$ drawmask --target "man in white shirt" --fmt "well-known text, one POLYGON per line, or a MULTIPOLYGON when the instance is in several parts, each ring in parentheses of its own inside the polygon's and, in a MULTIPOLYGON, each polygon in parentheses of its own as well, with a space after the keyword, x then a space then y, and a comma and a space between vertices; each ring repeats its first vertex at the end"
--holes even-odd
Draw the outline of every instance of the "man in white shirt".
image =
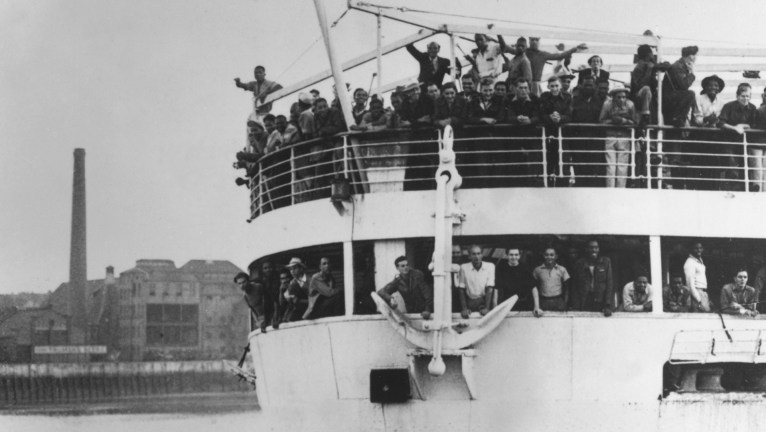
POLYGON ((721 92, 725 85, 724 81, 716 75, 706 77, 702 81, 702 87, 701 96, 696 99, 696 103, 693 107, 694 124, 698 126, 709 127, 717 127, 718 123, 718 117, 724 104, 721 98, 717 97, 721 92))
POLYGON ((708 285, 706 275, 706 268, 702 259, 704 249, 700 242, 696 242, 692 244, 691 252, 684 265, 684 273, 687 287, 689 288, 692 299, 691 300, 692 306, 691 311, 711 312, 710 304, 707 292, 708 285))
POLYGON ((499 43, 488 40, 488 36, 481 34, 475 34, 475 42, 477 47, 473 52, 473 57, 465 56, 474 66, 478 74, 481 82, 486 78, 490 78, 494 82, 499 75, 503 73, 503 68, 504 60, 502 56, 502 50, 499 43))
POLYGON ((623 309, 627 312, 648 312, 652 311, 652 288, 646 276, 641 275, 635 278, 635 280, 625 285, 623 289, 623 309))
POLYGON ((491 308, 491 302, 493 298, 493 292, 495 284, 495 268, 494 264, 483 261, 482 249, 477 245, 473 245, 469 250, 470 263, 461 264, 460 269, 458 285, 458 291, 460 300, 461 314, 463 318, 468 318, 471 311, 479 311, 481 315, 486 315, 491 308))

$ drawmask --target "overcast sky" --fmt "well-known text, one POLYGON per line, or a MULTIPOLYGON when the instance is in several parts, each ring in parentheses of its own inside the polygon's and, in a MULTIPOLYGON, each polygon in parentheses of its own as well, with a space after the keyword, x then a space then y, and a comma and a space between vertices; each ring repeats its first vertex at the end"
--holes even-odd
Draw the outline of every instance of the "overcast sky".
MULTIPOLYGON (((73 149, 86 148, 88 255, 89 279, 102 278, 106 265, 113 265, 118 273, 127 270, 140 258, 168 258, 181 265, 190 259, 227 259, 244 268, 253 258, 250 245, 257 241, 248 231, 248 193, 234 185, 233 154, 244 145, 244 122, 252 103, 249 94, 233 86, 233 77, 252 80, 252 67, 259 63, 267 67, 267 77, 287 85, 329 66, 325 56, 312 0, 157 1, 153 0, 0 0, 0 243, 0 294, 23 291, 46 292, 68 279, 73 149), (314 42, 313 48, 289 67, 314 42)), ((383 3, 446 12, 636 34, 648 28, 668 36, 701 40, 752 43, 766 40, 766 30, 750 17, 765 16, 766 4, 761 0, 697 1, 581 1, 543 0, 526 3, 536 6, 516 11, 517 1, 379 1, 383 3)), ((374 17, 350 11, 335 29, 344 60, 375 48, 374 17)), ((392 56, 384 65, 385 81, 401 77, 402 70, 417 73, 417 65, 404 53, 392 56)), ((415 30, 402 25, 385 22, 386 40, 390 42, 415 30)), ((346 77, 354 86, 367 87, 373 64, 346 77)), ((327 0, 328 17, 334 21, 345 8, 345 0, 327 0)), ((329 96, 329 82, 316 87, 329 96)), ((432 21, 447 21, 447 17, 431 16, 432 21)))

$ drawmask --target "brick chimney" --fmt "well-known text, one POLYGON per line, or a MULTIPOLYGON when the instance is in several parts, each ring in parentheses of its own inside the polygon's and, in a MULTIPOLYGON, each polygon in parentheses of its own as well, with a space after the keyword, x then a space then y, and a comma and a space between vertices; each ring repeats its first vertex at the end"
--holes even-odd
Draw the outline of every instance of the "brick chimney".
POLYGON ((74 150, 73 194, 72 199, 72 217, 70 255, 69 300, 70 327, 69 332, 69 344, 88 344, 88 318, 86 308, 87 264, 86 241, 86 200, 85 177, 85 149, 78 148, 74 150))
POLYGON ((107 285, 113 285, 116 283, 114 273, 114 267, 112 266, 107 266, 106 269, 106 274, 104 284, 107 285))

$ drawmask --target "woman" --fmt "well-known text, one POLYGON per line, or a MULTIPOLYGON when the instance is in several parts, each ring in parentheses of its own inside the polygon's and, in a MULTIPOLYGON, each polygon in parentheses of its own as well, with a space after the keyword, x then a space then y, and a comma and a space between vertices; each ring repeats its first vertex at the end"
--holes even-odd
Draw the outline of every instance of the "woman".
POLYGON ((361 88, 357 88, 354 92, 353 96, 354 100, 354 103, 352 107, 352 114, 357 125, 361 123, 363 117, 368 111, 366 106, 368 98, 368 94, 365 90, 361 88))
POLYGON ((602 82, 609 82, 610 73, 602 69, 603 61, 600 56, 594 55, 588 59, 589 69, 585 69, 578 72, 578 87, 586 77, 593 77, 597 83, 602 82))
POLYGON ((740 173, 741 167, 739 161, 743 156, 743 150, 742 145, 745 131, 751 128, 755 122, 757 109, 750 101, 751 97, 751 85, 742 82, 737 89, 737 99, 724 105, 719 116, 719 127, 727 132, 722 139, 731 143, 726 145, 722 152, 725 156, 723 158, 723 165, 731 167, 723 173, 729 180, 736 180, 735 184, 724 184, 724 190, 743 190, 743 182, 740 173))

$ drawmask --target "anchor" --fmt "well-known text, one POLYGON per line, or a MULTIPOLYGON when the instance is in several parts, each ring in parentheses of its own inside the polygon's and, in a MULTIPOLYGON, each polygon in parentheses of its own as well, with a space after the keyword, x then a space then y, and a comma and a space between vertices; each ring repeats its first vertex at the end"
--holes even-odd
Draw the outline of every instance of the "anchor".
POLYGON ((494 330, 501 322, 517 301, 516 295, 497 306, 473 325, 452 321, 451 287, 452 247, 452 239, 453 225, 459 225, 466 218, 458 207, 453 194, 462 185, 462 179, 455 165, 456 157, 453 147, 454 138, 452 129, 449 125, 444 128, 443 136, 439 141, 439 158, 440 164, 436 171, 435 240, 435 250, 433 256, 434 298, 434 312, 432 321, 424 321, 419 325, 397 310, 393 309, 374 292, 372 296, 379 310, 405 339, 419 348, 430 351, 432 355, 428 368, 430 374, 436 376, 443 375, 447 369, 441 354, 446 351, 452 352, 466 348, 478 342, 494 330))

